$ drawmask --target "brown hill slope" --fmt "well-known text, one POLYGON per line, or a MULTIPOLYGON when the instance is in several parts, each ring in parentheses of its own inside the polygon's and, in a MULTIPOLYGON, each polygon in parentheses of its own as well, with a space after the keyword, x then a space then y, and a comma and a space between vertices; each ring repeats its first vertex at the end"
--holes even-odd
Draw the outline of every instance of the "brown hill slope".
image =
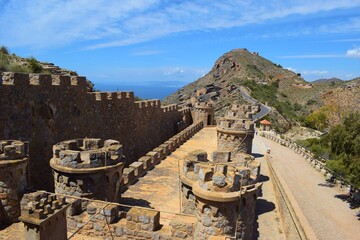
POLYGON ((236 49, 224 54, 218 59, 209 73, 194 82, 187 85, 163 100, 166 104, 175 103, 185 106, 191 105, 195 99, 202 101, 212 101, 215 106, 216 115, 220 116, 233 103, 240 103, 244 101, 239 91, 241 85, 247 86, 252 90, 251 95, 258 100, 264 103, 266 102, 271 106, 276 108, 269 117, 280 131, 285 131, 293 124, 303 121, 309 113, 316 111, 322 107, 328 105, 333 105, 335 100, 345 112, 360 110, 359 109, 358 99, 360 98, 357 86, 358 80, 348 81, 321 81, 313 84, 305 81, 300 75, 282 67, 262 57, 257 53, 252 53, 245 49, 236 49), (343 101, 348 94, 352 94, 352 100, 343 101))

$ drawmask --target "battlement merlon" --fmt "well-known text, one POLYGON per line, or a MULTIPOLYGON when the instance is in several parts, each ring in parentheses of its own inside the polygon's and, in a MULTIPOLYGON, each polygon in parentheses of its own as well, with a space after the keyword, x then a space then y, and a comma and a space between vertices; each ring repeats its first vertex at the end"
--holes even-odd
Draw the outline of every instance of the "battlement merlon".
POLYGON ((191 108, 187 107, 185 108, 184 108, 177 110, 183 114, 190 113, 191 113, 191 108))
POLYGON ((81 90, 86 92, 90 90, 88 82, 85 77, 77 76, 50 75, 48 74, 32 74, 34 73, 29 74, 21 73, 7 72, 3 72, 0 76, 0 84, 6 86, 24 87, 28 86, 39 87, 49 87, 53 86, 62 87, 76 87, 81 90))
POLYGON ((23 161, 21 160, 27 161, 29 156, 28 149, 28 142, 19 141, 15 140, 1 140, 0 143, 0 166, 5 164, 6 163, 14 162, 19 161, 23 161))
POLYGON ((219 124, 217 126, 217 130, 220 132, 228 133, 233 134, 240 134, 245 132, 250 133, 254 133, 255 129, 254 128, 254 122, 251 120, 241 120, 225 119, 223 118, 219 120, 219 124))
POLYGON ((160 108, 161 106, 160 100, 156 99, 152 100, 148 100, 140 101, 136 101, 135 104, 137 104, 138 108, 150 108, 148 107, 156 108, 160 108))
POLYGON ((178 105, 176 104, 173 104, 169 105, 161 107, 163 110, 163 112, 167 112, 176 111, 178 110, 178 105))
POLYGON ((26 193, 21 201, 21 215, 18 219, 27 223, 31 223, 37 225, 41 225, 49 218, 68 206, 65 200, 65 198, 55 194, 50 194, 40 191, 28 194, 26 193))
POLYGON ((89 95, 95 98, 95 101, 109 101, 118 102, 116 101, 122 102, 124 101, 133 103, 135 99, 134 97, 134 93, 132 92, 88 92, 89 95))

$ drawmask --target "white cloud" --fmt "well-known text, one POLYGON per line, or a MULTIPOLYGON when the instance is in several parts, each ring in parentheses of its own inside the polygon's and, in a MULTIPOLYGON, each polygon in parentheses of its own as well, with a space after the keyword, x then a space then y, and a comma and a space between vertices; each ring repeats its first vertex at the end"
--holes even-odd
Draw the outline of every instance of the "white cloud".
POLYGON ((288 68, 284 68, 290 71, 296 72, 296 69, 295 69, 291 67, 286 67, 288 68))
POLYGON ((183 69, 179 67, 174 67, 176 68, 167 69, 164 73, 164 75, 180 75, 184 74, 184 69, 183 69))
MULTIPOLYGON (((346 8, 360 7, 360 0, 321 0, 315 1, 305 0, 301 1, 257 0, 224 0, 220 2, 213 0, 176 1, 160 0, 91 0, 66 1, 56 0, 34 0, 30 1, 18 0, 7 1, 0 0, 0 38, 5 45, 12 46, 20 46, 41 48, 64 45, 71 43, 77 43, 88 49, 92 49, 128 45, 147 41, 178 33, 189 31, 200 31, 244 26, 249 24, 260 23, 276 19, 282 19, 294 15, 306 15, 346 8)), ((354 17, 352 27, 347 27, 348 31, 358 30, 359 23, 358 19, 354 17)), ((324 27, 324 32, 332 29, 324 27)))
POLYGON ((347 50, 346 55, 347 57, 351 57, 360 58, 360 48, 355 48, 347 50))
POLYGON ((325 75, 329 73, 329 71, 325 70, 305 70, 300 72, 302 73, 300 74, 307 75, 312 75, 321 76, 325 75))

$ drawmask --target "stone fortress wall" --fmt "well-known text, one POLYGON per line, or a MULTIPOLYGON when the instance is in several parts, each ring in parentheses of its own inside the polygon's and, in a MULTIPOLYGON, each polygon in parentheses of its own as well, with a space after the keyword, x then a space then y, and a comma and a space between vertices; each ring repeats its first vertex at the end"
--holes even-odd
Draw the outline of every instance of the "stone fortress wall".
POLYGON ((123 151, 127 166, 192 123, 191 113, 189 109, 179 110, 176 105, 162 107, 159 100, 135 101, 133 92, 92 92, 87 81, 84 77, 73 77, 52 75, 27 74, 4 72, 0 74, 0 139, 16 139, 28 141, 31 157, 29 173, 30 177, 30 186, 39 189, 52 190, 53 184, 50 167, 48 161, 52 155, 51 149, 54 144, 68 139, 89 138, 115 139, 124 145, 123 151))

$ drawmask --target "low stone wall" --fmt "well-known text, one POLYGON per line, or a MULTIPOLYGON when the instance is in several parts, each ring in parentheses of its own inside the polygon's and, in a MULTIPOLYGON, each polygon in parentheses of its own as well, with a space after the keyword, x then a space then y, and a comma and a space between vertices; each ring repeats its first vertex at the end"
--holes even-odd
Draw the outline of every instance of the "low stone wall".
POLYGON ((128 187, 137 181, 138 179, 146 174, 146 172, 152 169, 169 155, 190 138, 196 133, 203 128, 203 121, 193 124, 174 136, 139 159, 135 162, 129 165, 129 167, 124 169, 123 174, 121 185, 121 190, 122 192, 126 191, 128 187))
POLYGON ((74 202, 69 207, 67 214, 68 230, 68 237, 78 234, 84 236, 101 238, 102 239, 114 239, 118 240, 133 239, 137 240, 154 239, 162 239, 166 240, 177 239, 193 239, 194 230, 196 219, 194 216, 179 214, 173 214, 170 220, 169 224, 160 224, 161 218, 161 213, 157 210, 135 207, 131 208, 127 211, 123 210, 120 204, 96 201, 87 205, 86 208, 79 212, 79 203, 80 199, 67 199, 74 202))
MULTIPOLYGON (((302 229, 301 224, 298 220, 295 213, 293 208, 282 185, 269 161, 267 160, 270 172, 270 176, 273 181, 273 183, 275 194, 279 208, 279 210, 282 220, 286 237, 289 239, 297 240, 298 239, 306 239, 305 234, 302 229)), ((265 156, 268 157, 270 156, 265 156)))
POLYGON ((302 156, 311 166, 324 175, 327 181, 331 181, 336 185, 343 191, 346 193, 350 193, 353 197, 355 201, 358 197, 360 201, 360 190, 356 188, 350 184, 343 178, 325 166, 324 161, 327 161, 324 159, 319 159, 315 158, 313 153, 303 147, 288 139, 283 139, 270 134, 265 133, 261 133, 260 136, 261 136, 276 142, 286 147, 292 149, 296 153, 302 156))

